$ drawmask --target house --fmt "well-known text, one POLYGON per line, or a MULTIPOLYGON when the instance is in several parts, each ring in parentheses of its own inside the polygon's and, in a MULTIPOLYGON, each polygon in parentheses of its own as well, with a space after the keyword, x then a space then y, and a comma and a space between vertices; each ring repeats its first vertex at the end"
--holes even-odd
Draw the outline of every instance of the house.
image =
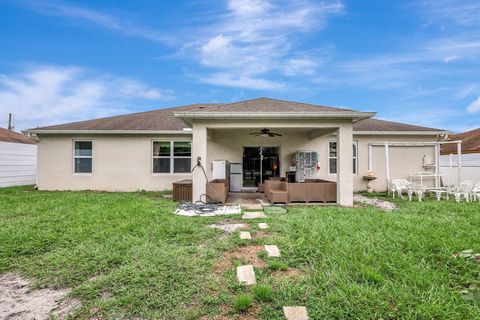
POLYGON ((36 184, 37 158, 37 142, 32 138, 23 134, 18 133, 11 130, 0 128, 0 187, 26 185, 32 185, 36 184))
MULTIPOLYGON (((244 178, 251 174, 245 171, 254 158, 259 158, 259 152, 266 151, 275 161, 275 166, 263 166, 263 175, 284 176, 290 167, 297 151, 310 150, 318 153, 318 162, 313 171, 313 177, 337 182, 337 201, 342 205, 352 205, 353 192, 366 189, 367 181, 364 177, 370 167, 378 177, 374 186, 376 190, 384 190, 386 186, 385 169, 386 163, 383 148, 371 144, 375 142, 396 141, 414 142, 419 141, 435 142, 439 134, 446 134, 444 130, 435 129, 373 119, 374 113, 266 98, 259 98, 240 102, 221 104, 197 104, 39 128, 29 130, 39 136, 38 187, 43 190, 82 190, 86 189, 113 191, 158 190, 171 189, 172 183, 184 179, 193 179, 193 199, 197 200, 206 190, 206 176, 200 169, 189 172, 199 162, 205 170, 208 179, 212 179, 212 161, 221 159, 244 164, 244 178), (271 137, 263 132, 263 128, 278 134, 271 137)), ((410 173, 422 170, 422 159, 426 155, 434 156, 434 146, 405 148, 390 148, 390 169, 392 177, 406 177, 410 173)), ((243 179, 247 183, 252 183, 252 179, 243 179)))
MULTIPOLYGON (((460 168, 461 166, 460 174, 461 176, 459 180, 470 180, 476 183, 480 183, 480 128, 477 129, 457 134, 452 134, 447 136, 447 141, 461 141, 461 155, 460 168)), ((440 162, 441 172, 447 174, 448 180, 451 181, 458 181, 458 150, 456 145, 452 144, 443 144, 441 147, 441 151, 440 162)))

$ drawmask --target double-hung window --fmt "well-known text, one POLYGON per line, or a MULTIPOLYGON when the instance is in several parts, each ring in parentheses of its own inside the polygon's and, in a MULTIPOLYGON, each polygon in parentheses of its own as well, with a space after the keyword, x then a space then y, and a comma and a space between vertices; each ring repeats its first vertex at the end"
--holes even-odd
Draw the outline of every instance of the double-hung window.
MULTIPOLYGON (((337 142, 335 141, 330 141, 328 147, 329 148, 328 152, 329 170, 329 174, 337 174, 337 142)), ((353 173, 357 175, 358 165, 358 143, 357 141, 353 141, 353 173)))
POLYGON ((92 173, 93 165, 93 141, 86 141, 74 140, 74 173, 92 173))
POLYGON ((153 141, 153 173, 189 173, 191 169, 191 141, 153 141))

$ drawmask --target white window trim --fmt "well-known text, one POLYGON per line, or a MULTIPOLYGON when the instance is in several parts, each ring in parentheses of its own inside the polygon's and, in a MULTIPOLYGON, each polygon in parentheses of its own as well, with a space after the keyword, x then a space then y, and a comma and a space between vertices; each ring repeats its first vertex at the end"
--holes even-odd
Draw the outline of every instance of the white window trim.
MULTIPOLYGON (((328 170, 328 174, 333 176, 338 174, 338 143, 337 145, 336 152, 336 156, 331 158, 330 153, 330 143, 337 143, 337 141, 335 140, 329 140, 327 146, 327 152, 328 170), (331 173, 330 163, 330 159, 336 159, 337 165, 337 173, 331 173)), ((356 148, 356 153, 354 156, 352 153, 352 163, 354 158, 355 160, 355 166, 352 171, 355 170, 355 171, 351 173, 354 175, 358 175, 358 169, 359 165, 358 162, 359 158, 358 153, 359 153, 358 146, 358 140, 353 140, 352 149, 354 144, 356 148)))
POLYGON ((72 169, 73 175, 85 176, 86 175, 93 175, 94 169, 94 164, 93 160, 94 156, 94 141, 90 139, 73 139, 72 142, 72 156, 73 154, 72 161, 72 169), (92 155, 90 156, 76 156, 75 153, 75 143, 77 142, 91 142, 92 146, 92 155), (92 159, 92 168, 91 172, 75 172, 75 159, 78 158, 88 158, 92 159))
MULTIPOLYGON (((174 142, 187 142, 192 143, 192 140, 181 140, 159 139, 151 139, 151 166, 150 171, 151 175, 156 176, 164 176, 177 175, 182 176, 189 175, 191 172, 184 172, 186 173, 178 172, 174 172, 174 159, 191 159, 193 156, 174 156, 174 142), (170 142, 170 156, 153 156, 154 148, 154 142, 170 142), (154 172, 153 167, 154 159, 163 159, 170 159, 170 172, 154 172)), ((191 151, 192 153, 192 146, 191 151)))

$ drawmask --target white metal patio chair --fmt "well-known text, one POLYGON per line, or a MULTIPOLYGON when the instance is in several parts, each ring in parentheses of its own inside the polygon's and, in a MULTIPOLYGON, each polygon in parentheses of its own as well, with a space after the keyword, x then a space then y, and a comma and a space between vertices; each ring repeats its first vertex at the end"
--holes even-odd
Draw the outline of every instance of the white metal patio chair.
POLYGON ((468 180, 467 180, 460 183, 460 190, 467 202, 470 202, 472 192, 474 188, 474 184, 472 181, 468 180))
POLYGON ((424 185, 418 184, 414 184, 410 183, 408 187, 408 195, 409 201, 412 201, 413 197, 413 194, 415 194, 420 202, 424 199, 426 190, 426 188, 424 185))
POLYGON ((480 183, 477 183, 473 188, 471 193, 472 199, 472 201, 477 201, 477 199, 480 203, 480 183))
POLYGON ((390 183, 390 189, 394 199, 396 194, 402 198, 403 200, 403 192, 408 192, 410 184, 410 182, 408 180, 404 179, 392 179, 390 183))

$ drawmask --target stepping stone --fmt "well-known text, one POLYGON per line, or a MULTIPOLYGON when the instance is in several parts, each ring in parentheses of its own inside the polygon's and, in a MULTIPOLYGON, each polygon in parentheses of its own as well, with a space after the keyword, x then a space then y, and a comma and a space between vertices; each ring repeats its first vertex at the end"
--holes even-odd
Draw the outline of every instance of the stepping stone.
POLYGON ((245 210, 262 210, 262 208, 263 208, 261 204, 241 204, 241 207, 245 210))
POLYGON ((288 320, 308 320, 307 310, 306 307, 302 306, 284 306, 283 309, 285 317, 288 320))
POLYGON ((237 277, 239 282, 243 284, 249 285, 253 285, 257 283, 256 282, 254 270, 252 265, 243 265, 245 266, 241 266, 237 267, 237 277))
POLYGON ((251 239, 251 235, 250 232, 243 231, 241 232, 240 233, 240 239, 247 240, 251 239))
POLYGON ((268 228, 268 224, 266 223, 258 223, 258 227, 261 229, 266 229, 268 228))
POLYGON ((279 248, 275 245, 265 245, 265 250, 267 251, 268 255, 268 257, 280 257, 280 252, 279 248))
POLYGON ((246 212, 242 217, 242 219, 252 219, 263 218, 267 218, 267 217, 263 212, 257 211, 259 212, 246 212))
POLYGON ((247 227, 247 225, 242 223, 235 223, 233 224, 217 224, 209 225, 209 227, 218 229, 222 230, 226 233, 232 233, 239 229, 241 229, 247 227))

